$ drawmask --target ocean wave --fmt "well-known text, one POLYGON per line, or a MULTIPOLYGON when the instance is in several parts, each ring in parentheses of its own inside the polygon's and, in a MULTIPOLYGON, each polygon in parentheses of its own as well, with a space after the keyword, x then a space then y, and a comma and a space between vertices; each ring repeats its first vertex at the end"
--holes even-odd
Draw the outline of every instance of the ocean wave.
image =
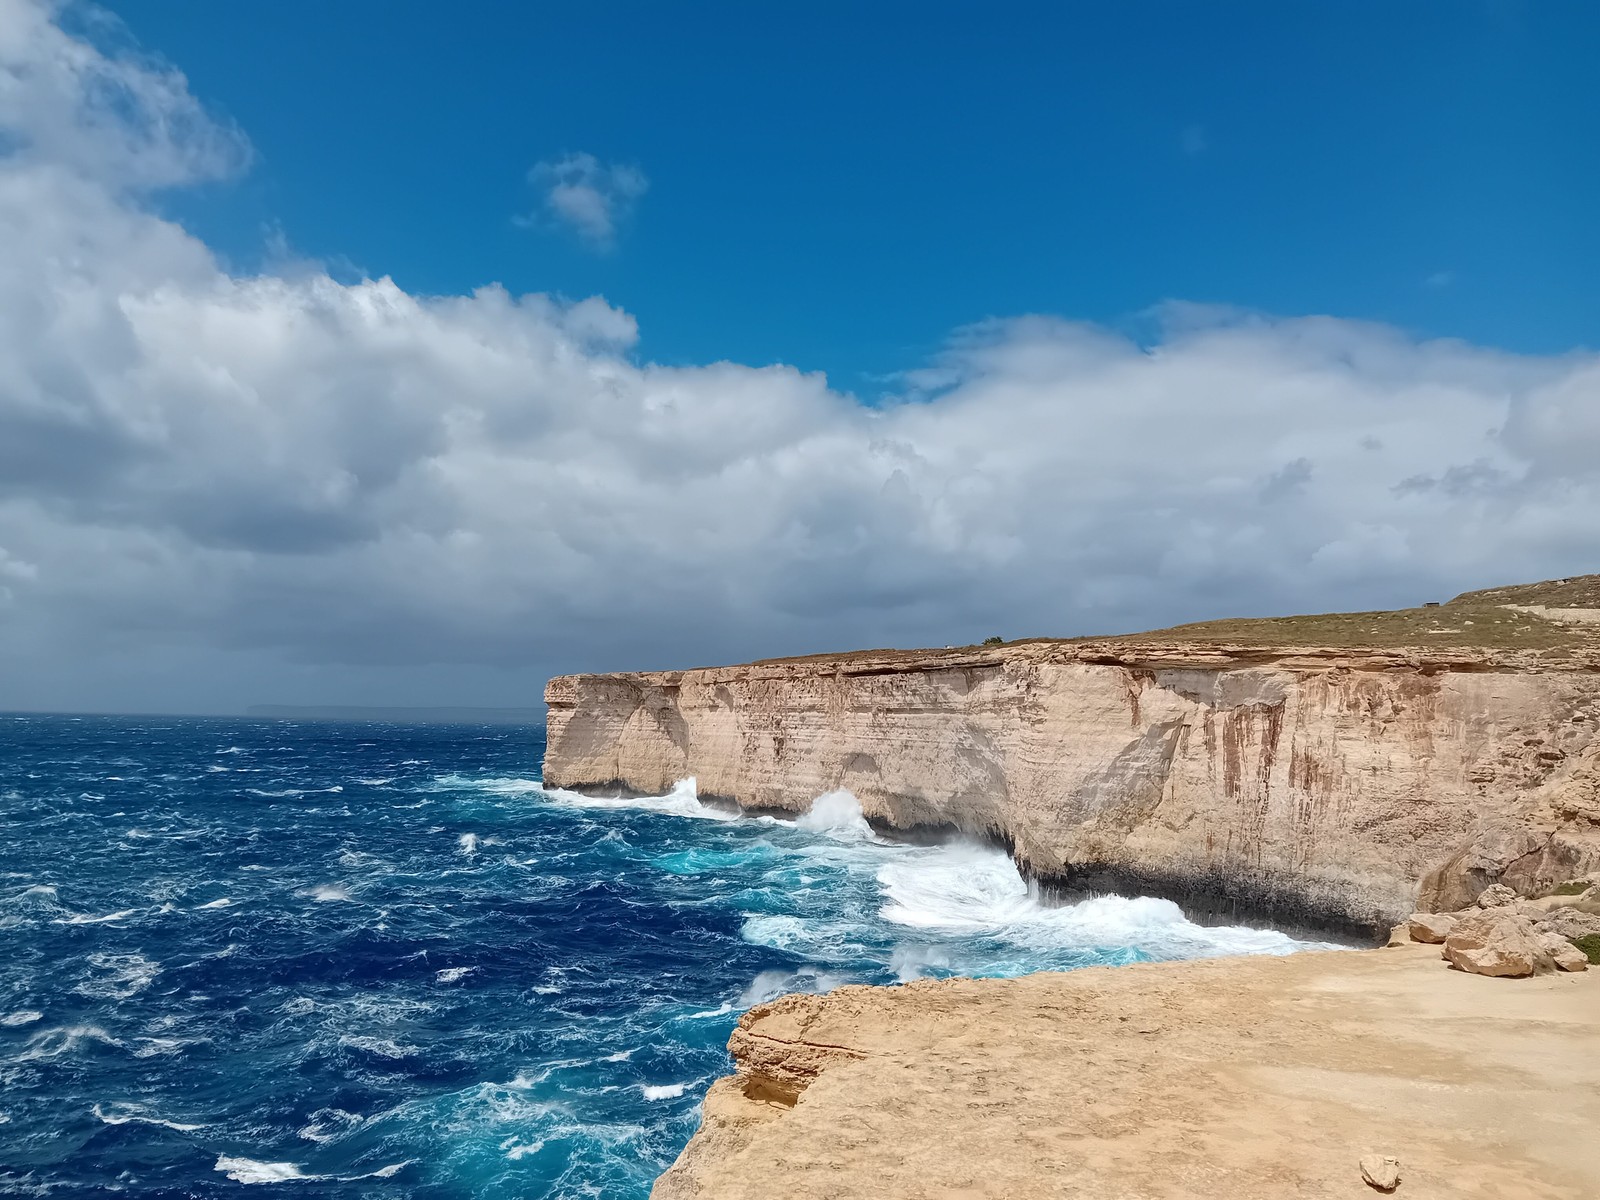
POLYGON ((86 961, 98 974, 80 982, 73 990, 81 995, 92 998, 101 997, 121 1001, 135 996, 146 989, 163 970, 158 964, 138 953, 95 953, 88 956, 86 961))
POLYGON ((685 1091, 692 1084, 686 1083, 676 1083, 663 1085, 640 1085, 640 1090, 644 1099, 648 1101, 657 1101, 681 1097, 685 1091))
POLYGON ((146 1124, 163 1127, 178 1132, 191 1132, 205 1127, 204 1123, 182 1123, 151 1115, 143 1105, 130 1102, 95 1103, 92 1110, 93 1115, 105 1124, 114 1126, 132 1123, 146 1124))
POLYGON ((998 849, 954 843, 882 865, 877 876, 886 900, 880 915, 887 921, 913 928, 954 934, 990 936, 1032 950, 1069 950, 1129 946, 1160 958, 1252 953, 1288 953, 1306 946, 1280 932, 1239 927, 1204 927, 1189 921, 1176 903, 1158 898, 1103 896, 1068 905, 1051 905, 1042 900, 1038 888, 1025 881, 1008 854, 998 849))
POLYGON ((415 1160, 407 1160, 388 1165, 367 1173, 348 1175, 307 1173, 298 1164, 255 1160, 240 1156, 219 1155, 214 1170, 241 1184, 266 1184, 292 1182, 354 1182, 367 1179, 384 1179, 393 1177, 415 1160))
POLYGON ((548 798, 558 804, 572 808, 599 810, 642 810, 683 817, 728 822, 742 820, 739 811, 704 805, 698 798, 697 781, 692 777, 677 781, 667 794, 656 796, 626 797, 601 797, 589 796, 559 788, 541 789, 548 798))

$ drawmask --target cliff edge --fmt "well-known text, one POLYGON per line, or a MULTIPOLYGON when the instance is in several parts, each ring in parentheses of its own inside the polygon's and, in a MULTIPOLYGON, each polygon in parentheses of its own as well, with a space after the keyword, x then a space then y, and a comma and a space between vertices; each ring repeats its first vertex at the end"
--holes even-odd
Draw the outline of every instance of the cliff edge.
POLYGON ((1532 893, 1600 867, 1600 575, 1479 592, 1415 610, 1215 622, 1135 635, 923 651, 870 651, 679 671, 557 677, 549 683, 546 786, 656 794, 691 776, 702 793, 754 808, 803 811, 817 795, 842 787, 857 795, 868 818, 889 829, 951 829, 1009 844, 1023 870, 1059 888, 1165 895, 1197 914, 1378 935, 1415 909, 1458 909, 1496 881, 1532 893))
POLYGON ((1443 970, 1434 945, 1390 949, 1120 966, 1002 980, 930 980, 892 988, 844 987, 824 996, 787 996, 746 1013, 730 1041, 738 1073, 711 1086, 700 1131, 654 1189, 653 1200, 877 1200, 1015 1200, 1022 1197, 1110 1197, 1134 1200, 1354 1198, 1379 1194, 1362 1181, 1361 1159, 1398 1158, 1401 1196, 1422 1200, 1504 1197, 1580 1200, 1600 1195, 1593 1131, 1600 1122, 1600 972, 1509 981, 1443 970))

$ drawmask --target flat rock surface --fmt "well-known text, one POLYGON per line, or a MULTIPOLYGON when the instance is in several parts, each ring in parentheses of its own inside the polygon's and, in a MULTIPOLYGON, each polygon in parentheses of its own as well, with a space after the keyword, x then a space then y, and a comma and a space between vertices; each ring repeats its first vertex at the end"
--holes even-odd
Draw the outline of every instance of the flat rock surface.
POLYGON ((895 988, 844 987, 824 997, 794 996, 751 1010, 732 1039, 741 1074, 716 1083, 706 1101, 704 1127, 654 1191, 655 1200, 810 1200, 860 1198, 1255 1198, 1372 1196, 1359 1165, 1365 1156, 1394 1156, 1404 1165, 1397 1197, 1592 1199, 1600 1194, 1600 972, 1503 981, 1447 970, 1435 946, 1101 968, 1007 980, 933 980, 895 988))

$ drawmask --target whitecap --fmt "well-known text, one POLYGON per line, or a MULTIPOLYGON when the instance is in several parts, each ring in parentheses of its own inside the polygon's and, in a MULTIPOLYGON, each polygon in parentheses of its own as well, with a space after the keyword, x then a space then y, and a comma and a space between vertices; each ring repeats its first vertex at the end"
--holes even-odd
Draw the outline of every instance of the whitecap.
POLYGON ((352 902, 352 895, 346 886, 337 884, 320 884, 307 889, 303 889, 295 894, 309 898, 319 903, 340 902, 352 902))
POLYGON ((197 906, 193 911, 202 911, 226 908, 234 905, 236 903, 231 898, 223 897, 197 906))
POLYGON ((23 1052, 14 1058, 12 1062, 20 1062, 51 1058, 75 1052, 87 1043, 92 1043, 119 1048, 123 1044, 101 1027, 94 1025, 79 1025, 43 1030, 31 1036, 23 1052))
POLYGON ((418 1053, 418 1047, 400 1044, 391 1039, 383 1039, 362 1035, 346 1035, 339 1038, 339 1045, 373 1054, 385 1058, 396 1060, 407 1058, 418 1053))
POLYGON ((469 832, 461 835, 458 839, 459 852, 464 855, 470 857, 477 853, 479 842, 477 835, 469 832))
POLYGON ((146 910, 141 909, 129 909, 102 915, 75 914, 62 918, 55 919, 52 923, 70 925, 99 924, 122 921, 146 910))
POLYGON ((441 983, 449 983, 457 981, 478 970, 477 966, 468 966, 464 967, 455 967, 442 969, 436 972, 436 980, 441 983))
POLYGON ((43 1012, 36 1010, 18 1010, 0 1017, 0 1026, 15 1027, 35 1022, 43 1018, 43 1012))
POLYGON ((88 956, 87 962, 102 974, 98 977, 81 982, 73 989, 80 995, 121 1000, 127 999, 145 990, 162 971, 158 964, 138 953, 121 954, 97 953, 88 956))
POLYGON ((107 1125, 121 1125, 131 1123, 141 1123, 163 1127, 180 1132, 190 1132, 206 1127, 202 1124, 177 1122, 150 1115, 144 1106, 129 1102, 109 1102, 104 1104, 96 1103, 92 1109, 93 1115, 107 1125))
POLYGON ((703 805, 698 797, 697 780, 691 777, 677 781, 667 794, 656 796, 626 797, 592 797, 558 788, 542 790, 547 798, 566 807, 593 809, 645 810, 685 817, 723 821, 738 821, 742 815, 737 811, 703 805))
POLYGON ((308 1124, 298 1131, 298 1136, 306 1140, 321 1144, 333 1141, 364 1123, 364 1118, 357 1114, 340 1109, 325 1108, 312 1113, 308 1124))
POLYGON ((240 1156, 219 1155, 213 1170, 224 1173, 227 1177, 242 1184, 268 1184, 272 1183, 326 1181, 349 1182, 377 1178, 390 1178, 415 1160, 407 1160, 385 1166, 371 1172, 353 1175, 331 1175, 309 1174, 296 1164, 255 1160, 240 1156))
POLYGON ((648 1101, 656 1101, 681 1097, 690 1084, 684 1083, 662 1085, 640 1085, 640 1089, 644 1099, 648 1101))

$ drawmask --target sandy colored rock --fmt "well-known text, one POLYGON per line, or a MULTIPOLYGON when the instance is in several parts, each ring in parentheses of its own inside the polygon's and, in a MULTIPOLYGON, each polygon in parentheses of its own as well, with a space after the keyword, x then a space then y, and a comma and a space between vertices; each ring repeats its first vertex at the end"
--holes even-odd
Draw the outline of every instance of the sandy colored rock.
POLYGON ((1520 898, 1519 893, 1504 884, 1492 884, 1478 895, 1475 901, 1476 907, 1480 909, 1489 909, 1503 907, 1515 904, 1520 898))
POLYGON ((1393 1156, 1367 1155, 1360 1159, 1359 1166, 1363 1180, 1370 1186, 1382 1192, 1392 1192, 1398 1187, 1401 1179, 1399 1160, 1393 1156))
POLYGON ((1408 920, 1406 927, 1411 939, 1419 943, 1428 944, 1442 944, 1457 921, 1456 917, 1450 914, 1430 913, 1414 913, 1408 920))
POLYGON ((1546 929, 1537 929, 1537 936, 1540 947, 1551 960, 1557 969, 1569 972, 1580 972, 1588 970, 1588 963, 1586 955, 1567 939, 1546 929))
POLYGON ((747 1014, 733 1043, 739 1073, 712 1086, 701 1128, 654 1192, 655 1200, 1245 1200, 1347 1200, 1370 1192, 1358 1177, 1357 1158, 1368 1151, 1402 1158, 1404 1179, 1397 1194, 1419 1200, 1593 1200, 1600 1192, 1593 1131, 1600 1125, 1600 975, 1543 975, 1514 984, 1443 970, 1431 946, 1376 952, 1340 952, 1102 968, 1005 980, 948 980, 784 998, 747 1014))
POLYGON ((1600 935, 1600 917, 1573 906, 1563 906, 1547 910, 1537 921, 1539 927, 1569 941, 1592 935, 1600 935))
POLYGON ((1007 840, 1025 870, 1071 887, 1168 896, 1196 912, 1254 915, 1281 925, 1310 923, 1364 931, 1376 942, 1415 909, 1441 913, 1469 906, 1495 883, 1535 895, 1600 866, 1600 808, 1576 801, 1600 789, 1600 651, 1576 648, 1560 657, 1477 647, 1406 649, 1161 642, 1153 635, 1140 639, 1026 643, 943 651, 869 652, 683 671, 561 677, 550 681, 546 784, 656 795, 693 776, 702 794, 795 813, 826 791, 848 788, 873 820, 891 828, 941 827, 1007 840))
POLYGON ((1502 908, 1485 910, 1462 918, 1455 923, 1444 942, 1443 957, 1457 969, 1474 974, 1496 977, 1523 977, 1547 970, 1552 966, 1538 928, 1526 916, 1502 908))

